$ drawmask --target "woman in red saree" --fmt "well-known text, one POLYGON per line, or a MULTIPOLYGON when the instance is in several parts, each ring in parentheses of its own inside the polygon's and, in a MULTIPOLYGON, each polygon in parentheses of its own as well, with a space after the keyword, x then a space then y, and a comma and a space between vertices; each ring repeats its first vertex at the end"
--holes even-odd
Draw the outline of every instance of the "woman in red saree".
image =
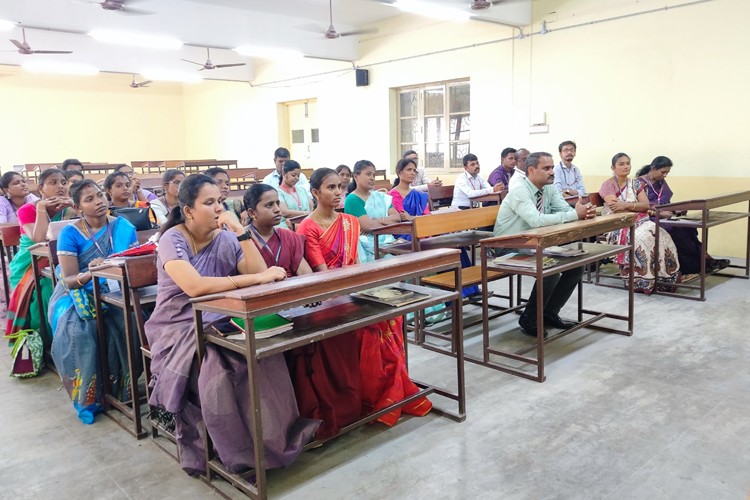
MULTIPOLYGON (((353 343, 359 352, 335 361, 345 365, 352 376, 358 371, 358 382, 361 401, 360 415, 371 414, 418 392, 419 388, 410 380, 405 359, 402 329, 402 317, 361 328, 350 334, 341 335, 330 340, 345 339, 350 350, 353 343), (358 365, 352 360, 358 360, 358 365)), ((360 230, 357 218, 334 210, 339 205, 342 192, 341 180, 334 170, 324 168, 315 171, 310 181, 311 190, 317 201, 317 206, 310 216, 299 225, 298 232, 305 236, 305 257, 314 271, 318 271, 358 264, 358 238, 360 230)), ((433 405, 424 396, 400 409, 392 411, 377 419, 387 425, 394 425, 400 416, 402 410, 411 415, 422 416, 428 413, 433 405)), ((298 398, 307 396, 306 391, 298 391, 298 398)), ((318 415, 314 418, 323 418, 324 422, 322 427, 326 427, 326 419, 318 415)), ((301 413, 303 405, 299 403, 301 413)))

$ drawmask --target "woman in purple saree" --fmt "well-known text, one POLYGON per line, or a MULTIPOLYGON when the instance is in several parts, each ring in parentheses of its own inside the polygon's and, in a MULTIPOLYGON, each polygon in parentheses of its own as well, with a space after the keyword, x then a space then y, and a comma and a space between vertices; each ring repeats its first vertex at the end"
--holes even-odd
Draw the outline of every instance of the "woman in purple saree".
MULTIPOLYGON (((179 187, 179 206, 172 210, 159 243, 157 264, 159 276, 156 309, 146 324, 146 333, 152 355, 152 389, 149 404, 173 413, 181 465, 188 474, 202 474, 206 469, 204 446, 199 430, 204 422, 220 460, 232 472, 241 472, 254 467, 253 442, 250 432, 248 378, 245 358, 207 344, 199 375, 197 367, 195 330, 189 298, 284 279, 287 273, 280 267, 267 268, 252 240, 245 236, 245 230, 232 212, 225 211, 219 201, 220 191, 214 180, 205 175, 195 174, 187 177, 179 187)), ((314 434, 320 422, 300 418, 290 378, 283 356, 277 355, 259 362, 265 452, 268 468, 288 466, 314 434)), ((220 319, 220 315, 207 313, 202 317, 206 323, 220 319)))

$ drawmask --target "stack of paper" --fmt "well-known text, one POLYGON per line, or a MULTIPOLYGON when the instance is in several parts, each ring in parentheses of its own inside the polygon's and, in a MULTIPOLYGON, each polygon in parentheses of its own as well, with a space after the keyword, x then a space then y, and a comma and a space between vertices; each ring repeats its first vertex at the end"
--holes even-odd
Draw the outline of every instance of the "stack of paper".
MULTIPOLYGON (((508 253, 508 254, 498 257, 493 260, 493 264, 500 266, 509 266, 526 268, 531 269, 536 269, 536 256, 525 253, 508 253)), ((557 264, 559 260, 549 257, 543 257, 543 268, 546 269, 557 264)))

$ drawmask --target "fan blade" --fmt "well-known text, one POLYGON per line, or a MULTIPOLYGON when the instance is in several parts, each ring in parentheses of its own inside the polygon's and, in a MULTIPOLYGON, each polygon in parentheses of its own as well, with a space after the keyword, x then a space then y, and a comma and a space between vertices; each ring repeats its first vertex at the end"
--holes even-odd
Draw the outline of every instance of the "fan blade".
POLYGON ((21 50, 24 50, 25 48, 22 42, 18 41, 19 40, 10 39, 11 43, 21 50))
POLYGON ((154 82, 149 80, 147 81, 139 82, 137 85, 142 87, 147 86, 152 83, 154 82))
POLYGON ((366 34, 373 34, 378 32, 378 28, 370 28, 368 29, 356 30, 348 32, 342 32, 338 35, 342 37, 346 36, 350 36, 366 34))
POLYGON ((74 52, 72 51, 59 51, 39 50, 32 50, 31 52, 34 54, 70 54, 74 52))
POLYGON ((129 15, 152 15, 155 13, 154 12, 136 8, 129 7, 127 6, 123 6, 123 8, 118 11, 129 15))
POLYGON ((202 71, 207 69, 209 68, 206 68, 205 66, 199 69, 198 70, 198 71, 202 71))
POLYGON ((245 63, 234 63, 232 64, 227 64, 215 65, 215 68, 223 68, 230 67, 243 66, 247 64, 245 63))
POLYGON ((194 64, 201 66, 205 66, 204 65, 203 63, 199 63, 197 62, 184 59, 179 59, 185 62, 191 63, 194 64))
POLYGON ((297 26, 296 29, 297 29, 318 34, 324 34, 326 31, 326 29, 318 25, 312 24, 308 24, 310 25, 305 25, 297 26))

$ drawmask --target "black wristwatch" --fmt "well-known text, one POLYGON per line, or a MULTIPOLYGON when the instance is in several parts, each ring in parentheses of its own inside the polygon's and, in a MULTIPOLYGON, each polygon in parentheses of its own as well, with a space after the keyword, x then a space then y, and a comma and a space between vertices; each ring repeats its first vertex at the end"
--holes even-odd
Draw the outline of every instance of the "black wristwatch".
POLYGON ((236 237, 239 242, 242 242, 247 240, 251 238, 251 234, 249 231, 245 231, 242 235, 236 237))

